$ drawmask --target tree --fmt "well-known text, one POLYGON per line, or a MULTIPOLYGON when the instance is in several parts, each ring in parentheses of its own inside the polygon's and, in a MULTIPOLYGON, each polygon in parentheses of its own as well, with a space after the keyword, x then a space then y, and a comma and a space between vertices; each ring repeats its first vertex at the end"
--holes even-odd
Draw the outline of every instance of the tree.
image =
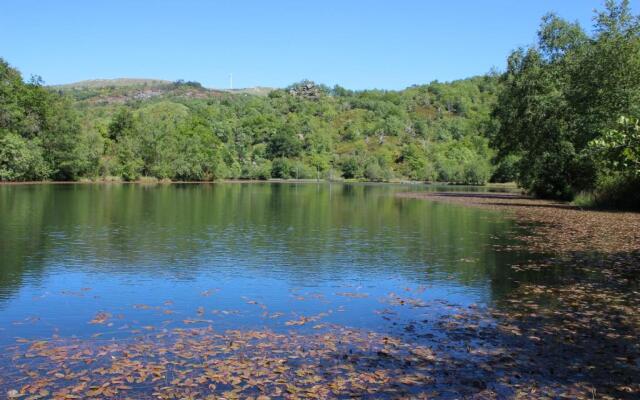
MULTIPOLYGON (((81 173, 81 155, 77 153, 77 147, 80 140, 80 132, 77 116, 68 98, 45 88, 41 79, 35 76, 29 83, 23 82, 19 72, 8 65, 4 60, 0 59, 0 128, 16 135, 25 140, 25 143, 19 142, 17 136, 10 136, 6 138, 8 146, 11 142, 12 151, 18 149, 31 149, 27 152, 35 156, 31 160, 42 159, 47 164, 45 169, 35 168, 41 171, 48 170, 47 177, 61 180, 74 179, 81 173)), ((14 171, 16 176, 22 176, 24 171, 14 171)), ((32 175, 44 178, 41 173, 32 175)))
POLYGON ((589 143, 590 148, 594 151, 595 158, 601 164, 602 168, 631 178, 640 178, 640 121, 634 118, 620 117, 617 128, 606 131, 601 137, 593 140, 589 143))
POLYGON ((108 138, 114 141, 118 141, 121 137, 134 134, 135 130, 137 129, 136 124, 133 113, 129 108, 123 107, 115 114, 108 128, 108 138))
POLYGON ((589 149, 589 143, 613 128, 619 115, 638 115, 640 104, 640 18, 632 16, 628 1, 607 1, 605 9, 596 15, 595 33, 588 37, 577 24, 567 22, 554 15, 544 17, 538 36, 538 46, 517 50, 509 57, 507 70, 500 79, 505 89, 500 93, 493 115, 499 123, 499 128, 491 143, 498 149, 499 160, 511 155, 520 159, 518 166, 518 180, 527 189, 538 196, 570 199, 579 191, 595 189, 601 172, 589 149))
POLYGON ((267 151, 272 158, 281 157, 295 157, 299 155, 302 149, 302 143, 299 137, 291 127, 286 126, 278 130, 278 131, 271 135, 268 142, 267 151))
POLYGON ((343 177, 346 179, 351 179, 358 178, 362 177, 363 169, 359 159, 355 156, 351 155, 353 156, 348 156, 341 160, 341 164, 340 162, 343 177))
POLYGON ((0 181, 18 181, 41 180, 47 179, 51 172, 43 158, 41 150, 36 142, 27 140, 16 134, 0 131, 0 181))

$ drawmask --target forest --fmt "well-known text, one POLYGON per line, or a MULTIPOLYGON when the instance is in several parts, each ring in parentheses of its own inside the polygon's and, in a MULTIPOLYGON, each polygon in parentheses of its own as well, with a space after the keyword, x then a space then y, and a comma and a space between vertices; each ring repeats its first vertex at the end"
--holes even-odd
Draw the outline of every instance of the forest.
POLYGON ((284 88, 259 92, 210 90, 195 82, 132 81, 116 84, 48 86, 37 76, 25 80, 19 71, 0 58, 0 181, 144 180, 205 181, 224 179, 309 179, 383 181, 403 180, 481 185, 490 182, 515 182, 535 196, 617 207, 637 207, 640 202, 640 60, 640 19, 631 12, 629 1, 609 1, 595 14, 593 30, 548 13, 541 22, 536 45, 515 50, 507 59, 506 70, 452 82, 417 85, 401 90, 351 90, 303 81, 284 88))
POLYGON ((492 153, 486 133, 491 127, 490 113, 497 94, 497 78, 479 77, 447 84, 435 83, 399 91, 351 91, 338 87, 330 88, 307 81, 269 92, 266 96, 208 90, 196 83, 179 81, 156 85, 110 86, 94 88, 47 88, 37 78, 24 84, 19 73, 3 62, 2 69, 4 113, 0 178, 4 180, 68 180, 116 177, 126 180, 136 180, 142 177, 187 181, 239 178, 246 179, 286 178, 391 180, 395 178, 480 184, 490 179, 492 153))

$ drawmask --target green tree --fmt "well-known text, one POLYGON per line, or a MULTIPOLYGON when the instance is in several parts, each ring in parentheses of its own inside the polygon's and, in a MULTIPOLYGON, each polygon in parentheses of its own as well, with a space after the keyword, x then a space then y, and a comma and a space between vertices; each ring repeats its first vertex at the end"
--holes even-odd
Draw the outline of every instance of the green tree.
POLYGON ((299 137, 291 127, 284 127, 275 132, 269 139, 267 150, 269 154, 272 158, 281 157, 296 157, 302 152, 302 143, 299 137))
POLYGON ((518 181, 537 196, 570 199, 579 191, 592 190, 597 186, 599 173, 597 164, 588 148, 589 143, 614 127, 619 115, 638 115, 640 104, 640 19, 632 14, 627 0, 619 2, 607 1, 605 9, 596 15, 595 33, 588 37, 577 24, 567 22, 553 15, 544 17, 538 36, 538 46, 516 51, 509 57, 507 70, 501 78, 504 90, 500 93, 494 115, 499 123, 499 128, 492 141, 498 150, 499 159, 512 155, 518 157, 518 181))
POLYGON ((619 117, 618 127, 608 130, 600 137, 591 141, 589 144, 590 148, 594 151, 596 159, 600 164, 603 170, 607 170, 611 172, 634 178, 640 177, 640 121, 635 118, 619 117))
POLYGON ((0 181, 18 181, 43 180, 49 177, 51 172, 42 155, 42 152, 36 141, 29 141, 16 134, 4 132, 0 131, 0 181))

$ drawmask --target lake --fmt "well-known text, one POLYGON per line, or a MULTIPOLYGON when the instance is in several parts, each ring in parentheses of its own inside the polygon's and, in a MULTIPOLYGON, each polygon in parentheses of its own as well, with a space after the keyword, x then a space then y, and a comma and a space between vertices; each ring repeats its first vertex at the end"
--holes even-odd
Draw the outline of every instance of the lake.
MULTIPOLYGON (((34 396, 61 391, 60 397, 97 389, 91 385, 92 371, 74 376, 81 367, 42 352, 41 346, 73 346, 96 360, 99 346, 127 346, 141 342, 176 344, 175 335, 214 333, 221 339, 227 331, 236 336, 259 331, 283 340, 355 333, 400 340, 409 345, 433 349, 450 339, 442 321, 493 305, 522 282, 553 280, 552 272, 515 272, 510 265, 535 256, 518 250, 506 251, 519 227, 500 213, 457 205, 397 197, 399 192, 441 189, 424 185, 334 184, 326 183, 224 183, 210 184, 135 185, 131 184, 0 185, 0 343, 6 356, 0 356, 1 388, 8 391, 32 383, 34 396), (74 392, 71 384, 85 385, 74 392), (41 387, 33 383, 45 379, 41 387)), ((116 381, 113 397, 130 390, 142 397, 161 390, 145 379, 116 381)), ((218 377, 218 388, 209 391, 231 390, 234 380, 218 377)), ((178 375, 188 379, 190 369, 184 368, 178 375)), ((477 323, 491 324, 490 318, 477 323)))

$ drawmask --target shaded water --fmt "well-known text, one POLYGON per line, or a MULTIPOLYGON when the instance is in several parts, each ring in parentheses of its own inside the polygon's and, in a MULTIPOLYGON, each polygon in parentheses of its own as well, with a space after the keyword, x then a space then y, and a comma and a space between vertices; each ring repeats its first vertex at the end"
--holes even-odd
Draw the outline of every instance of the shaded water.
MULTIPOLYGON (((220 328, 255 327, 288 328, 283 322, 299 316, 330 312, 322 321, 385 331, 391 329, 376 311, 384 308, 389 295, 417 291, 414 297, 433 305, 420 313, 447 312, 436 305, 441 301, 461 305, 488 304, 514 287, 514 273, 507 267, 525 255, 495 251, 494 245, 507 243, 513 224, 497 213, 451 205, 395 197, 398 191, 426 190, 422 187, 368 185, 235 183, 231 184, 152 186, 124 185, 50 185, 0 186, 0 344, 12 343, 16 337, 37 338, 59 335, 91 335, 106 329, 102 324, 88 324, 98 312, 112 313, 109 336, 127 336, 128 328, 110 332, 117 328, 157 324, 168 319, 204 319, 220 328), (279 318, 264 318, 265 311, 284 314, 279 318)), ((417 317, 407 310, 406 318, 417 317)))

